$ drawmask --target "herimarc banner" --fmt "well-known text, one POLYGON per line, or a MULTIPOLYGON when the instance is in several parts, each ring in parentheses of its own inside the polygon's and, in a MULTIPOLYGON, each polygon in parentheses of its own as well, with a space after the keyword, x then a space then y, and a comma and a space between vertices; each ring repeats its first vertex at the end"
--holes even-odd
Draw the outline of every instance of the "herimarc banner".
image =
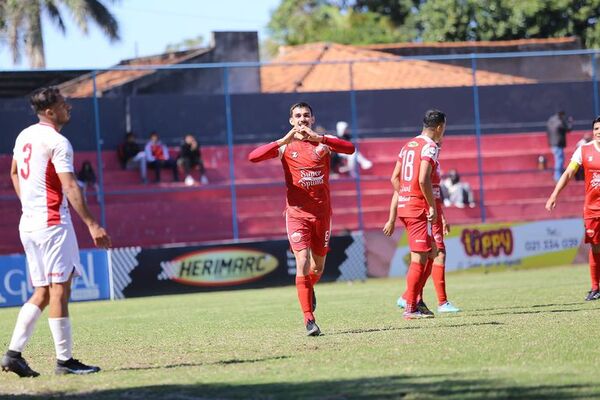
MULTIPOLYGON (((269 241, 251 241, 247 242, 173 246, 156 248, 121 248, 112 250, 113 291, 115 298, 123 298, 205 291, 259 288, 294 284, 296 262, 287 240, 271 240, 269 241)), ((366 263, 362 233, 358 232, 345 236, 334 236, 331 240, 322 281, 366 279, 366 263)))
MULTIPOLYGON (((447 271, 481 268, 487 269, 512 267, 525 268, 563 265, 574 263, 579 252, 583 251, 582 247, 584 233, 583 220, 578 218, 529 222, 521 222, 452 226, 450 232, 444 239, 447 257, 446 266, 447 271)), ((375 238, 366 237, 367 254, 370 276, 405 276, 410 262, 410 252, 406 230, 402 231, 396 239, 396 244, 392 251, 376 244, 375 238), (378 265, 376 258, 384 258, 383 252, 388 254, 389 266, 378 265)))

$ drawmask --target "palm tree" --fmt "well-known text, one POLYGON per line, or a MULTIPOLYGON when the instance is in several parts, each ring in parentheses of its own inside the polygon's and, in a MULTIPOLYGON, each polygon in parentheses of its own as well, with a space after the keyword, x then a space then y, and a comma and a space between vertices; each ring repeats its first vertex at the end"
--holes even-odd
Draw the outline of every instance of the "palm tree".
MULTIPOLYGON (((94 21, 111 41, 119 41, 119 26, 117 21, 101 0, 0 0, 0 38, 5 37, 13 57, 13 63, 18 63, 24 50, 30 66, 34 68, 45 68, 45 61, 42 16, 46 15, 59 29, 62 33, 66 33, 63 15, 65 10, 69 11, 74 22, 84 34, 88 34, 90 21, 94 21)), ((113 4, 119 0, 105 0, 113 4)))

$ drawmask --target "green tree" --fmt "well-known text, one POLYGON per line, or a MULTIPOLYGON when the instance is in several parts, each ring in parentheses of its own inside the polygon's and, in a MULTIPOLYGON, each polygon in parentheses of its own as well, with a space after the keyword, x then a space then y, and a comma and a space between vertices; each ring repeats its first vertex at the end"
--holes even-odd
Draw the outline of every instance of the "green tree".
MULTIPOLYGON (((0 0, 0 27, 12 54, 14 64, 20 62, 23 51, 24 52, 31 68, 45 68, 45 60, 42 17, 47 17, 65 35, 66 29, 63 16, 64 10, 68 10, 73 21, 84 34, 88 34, 90 21, 93 21, 112 42, 120 39, 118 22, 101 0, 0 0)), ((119 0, 106 0, 112 4, 119 0)))
POLYGON ((347 6, 342 2, 322 0, 283 0, 280 5, 272 14, 268 27, 273 43, 280 45, 295 45, 319 41, 328 41, 346 44, 361 44, 384 43, 411 40, 411 32, 396 26, 388 16, 366 10, 361 11, 347 6))
POLYGON ((170 43, 166 46, 165 51, 168 52, 172 52, 179 51, 188 50, 201 47, 204 45, 204 38, 201 34, 193 38, 188 38, 176 43, 170 43))

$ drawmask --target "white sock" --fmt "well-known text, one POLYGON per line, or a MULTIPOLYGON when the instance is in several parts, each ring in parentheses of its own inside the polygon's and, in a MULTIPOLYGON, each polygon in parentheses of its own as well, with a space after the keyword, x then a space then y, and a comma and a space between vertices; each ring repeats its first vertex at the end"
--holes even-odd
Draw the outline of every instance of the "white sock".
POLYGON ((50 328, 53 338, 56 352, 57 360, 65 361, 72 358, 72 344, 71 323, 69 317, 63 318, 48 318, 50 328))
POLYGON ((18 315, 10 344, 8 349, 17 352, 22 352, 33 332, 37 321, 42 312, 39 307, 30 303, 25 303, 22 307, 18 315))

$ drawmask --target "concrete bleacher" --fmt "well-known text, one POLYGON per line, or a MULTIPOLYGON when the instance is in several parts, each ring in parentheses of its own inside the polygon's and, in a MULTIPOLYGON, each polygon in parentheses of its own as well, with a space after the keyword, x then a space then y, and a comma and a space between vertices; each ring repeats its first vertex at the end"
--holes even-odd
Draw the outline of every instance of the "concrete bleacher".
MULTIPOLYGON (((190 187, 171 182, 172 176, 168 170, 163 171, 161 184, 141 184, 138 171, 121 171, 114 151, 104 151, 102 155, 106 205, 106 224, 115 246, 152 245, 232 239, 233 233, 231 211, 231 188, 229 174, 228 148, 224 146, 204 146, 202 151, 210 184, 190 187)), ((544 209, 544 204, 554 185, 552 177, 552 156, 544 133, 484 135, 481 141, 485 213, 488 222, 533 220, 551 217, 581 216, 583 196, 583 182, 571 182, 559 199, 559 206, 550 216, 544 209), (537 170, 538 158, 542 154, 548 161, 546 170, 537 170)), ((240 238, 279 237, 285 234, 283 214, 285 203, 285 188, 280 160, 275 159, 252 165, 246 159, 254 145, 236 145, 233 153, 238 213, 237 220, 240 238)), ((399 150, 409 138, 396 139, 373 139, 360 142, 360 151, 374 163, 373 169, 361 172, 361 207, 365 229, 381 229, 387 218, 392 190, 389 180, 399 150)), ((473 136, 447 136, 444 141, 440 159, 443 172, 455 167, 473 188, 478 206, 472 209, 446 208, 445 213, 452 224, 476 223, 481 221, 482 211, 478 205, 481 194, 478 172, 477 146, 473 136)), ((22 252, 17 230, 20 206, 13 192, 8 173, 11 155, 0 155, 0 170, 5 171, 0 180, 0 253, 22 252)), ((334 232, 357 229, 359 225, 356 181, 349 178, 331 179, 334 214, 334 232)), ((93 247, 84 225, 74 217, 81 248, 93 247)), ((76 168, 86 159, 97 165, 97 155, 93 152, 78 152, 75 159, 76 168)), ((570 156, 583 132, 569 133, 566 157, 570 156)), ((100 208, 93 194, 88 192, 89 207, 96 216, 100 216, 100 208)))

